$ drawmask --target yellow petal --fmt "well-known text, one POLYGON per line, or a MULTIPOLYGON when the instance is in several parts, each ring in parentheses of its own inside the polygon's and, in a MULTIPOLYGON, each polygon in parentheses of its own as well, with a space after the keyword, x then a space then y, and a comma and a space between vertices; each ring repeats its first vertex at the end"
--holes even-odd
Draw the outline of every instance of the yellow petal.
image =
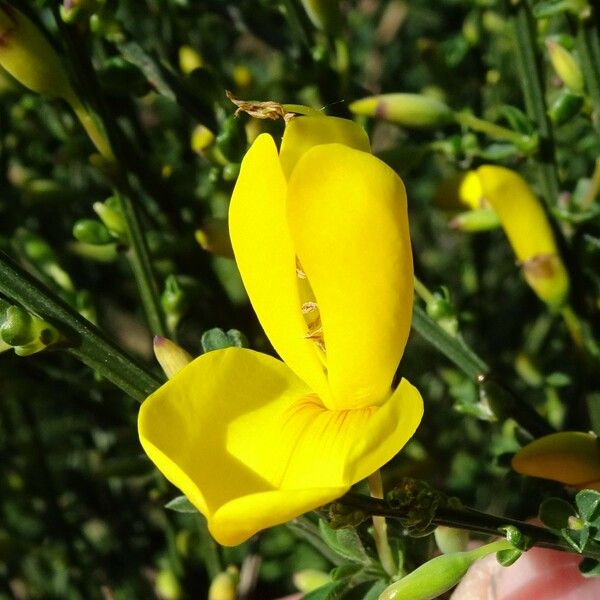
POLYGON ((517 257, 522 264, 525 278, 530 286, 541 299, 552 307, 559 308, 563 305, 569 290, 569 277, 558 252, 552 230, 540 202, 534 195, 527 183, 520 175, 503 167, 484 165, 477 170, 484 196, 497 214, 517 257))
POLYGON ((600 445, 596 436, 582 432, 561 432, 539 438, 526 446, 516 453, 512 460, 512 466, 517 472, 528 475, 561 482, 570 485, 581 485, 600 479, 600 445))
POLYGON ((238 348, 209 352, 195 360, 145 401, 141 408, 138 423, 140 439, 147 454, 168 479, 178 487, 207 518, 210 531, 218 542, 228 545, 240 543, 261 529, 281 523, 339 497, 354 483, 363 478, 392 458, 413 434, 422 416, 422 400, 417 390, 405 380, 383 406, 349 411, 329 411, 283 363, 269 356, 238 348))
POLYGON ((300 157, 313 146, 332 143, 339 143, 366 152, 370 152, 370 143, 366 133, 362 127, 350 120, 334 117, 303 117, 295 117, 287 124, 281 144, 280 159, 285 176, 288 180, 300 157))
POLYGON ((231 240, 237 264, 246 290, 261 324, 274 348, 291 369, 322 397, 327 397, 329 392, 322 366, 313 343, 305 339, 306 327, 301 311, 296 274, 296 258, 287 227, 285 200, 287 184, 282 173, 274 142, 269 135, 262 134, 255 141, 244 158, 231 201, 229 213, 229 224, 231 240))
POLYGON ((557 250, 553 234, 543 209, 538 199, 534 195, 526 181, 514 171, 503 167, 489 165, 485 165, 477 169, 484 197, 496 212, 501 220, 502 225, 519 260, 523 262, 537 255, 556 254, 557 250))
POLYGON ((288 193, 288 220, 295 248, 315 295, 320 313, 326 351, 326 360, 332 399, 328 406, 336 409, 362 407, 381 402, 389 392, 391 381, 405 347, 411 320, 413 285, 413 270, 407 218, 406 194, 401 180, 387 165, 369 154, 337 144, 315 146, 301 158, 290 179, 288 193))

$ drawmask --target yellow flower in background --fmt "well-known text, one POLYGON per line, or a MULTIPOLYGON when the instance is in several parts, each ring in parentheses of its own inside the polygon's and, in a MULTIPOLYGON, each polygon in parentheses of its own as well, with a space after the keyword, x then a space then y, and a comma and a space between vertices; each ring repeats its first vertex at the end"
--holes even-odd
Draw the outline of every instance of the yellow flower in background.
POLYGON ((556 481, 582 489, 594 489, 600 491, 600 443, 595 434, 571 431, 551 434, 535 440, 518 451, 512 459, 512 468, 522 474, 556 481))
POLYGON ((420 393, 404 379, 394 391, 391 384, 406 343, 411 322, 413 274, 405 191, 401 179, 387 166, 371 154, 367 134, 351 121, 329 117, 298 117, 288 123, 279 154, 271 136, 260 134, 245 156, 231 202, 229 220, 233 250, 248 294, 263 328, 282 360, 239 347, 208 352, 189 364, 143 403, 138 421, 141 443, 149 457, 207 518, 209 529, 217 541, 228 546, 241 543, 259 530, 276 525, 333 500, 391 459, 415 432, 424 411, 420 393))
MULTIPOLYGON (((461 205, 470 209, 480 216, 478 220, 486 225, 493 224, 493 219, 483 218, 490 210, 494 212, 505 232, 520 264, 526 281, 540 299, 554 309, 560 309, 565 305, 569 290, 569 277, 560 256, 550 224, 540 203, 527 183, 519 174, 507 168, 491 165, 484 165, 475 170, 449 179, 436 193, 436 204, 445 208, 455 207, 461 205)), ((467 230, 468 226, 459 226, 461 214, 454 221, 456 227, 467 230)), ((464 219, 470 223, 471 219, 464 219)))

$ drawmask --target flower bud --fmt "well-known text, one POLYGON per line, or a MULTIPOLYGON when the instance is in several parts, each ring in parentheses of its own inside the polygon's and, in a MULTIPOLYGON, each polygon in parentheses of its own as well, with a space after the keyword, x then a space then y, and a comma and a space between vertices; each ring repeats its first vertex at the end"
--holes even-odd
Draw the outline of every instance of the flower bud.
POLYGON ((335 35, 339 32, 341 25, 341 17, 339 5, 339 0, 301 0, 303 6, 309 18, 315 27, 331 35, 335 35))
POLYGON ((500 227, 501 223, 499 218, 495 211, 490 208, 484 208, 473 210, 460 213, 453 218, 449 223, 449 227, 457 230, 471 233, 491 230, 500 227))
POLYGON ((76 97, 63 64, 59 56, 45 36, 31 20, 22 13, 10 5, 4 3, 0 5, 0 65, 24 86, 35 92, 63 98, 69 101, 76 97))
POLYGON ((551 434, 535 440, 518 451, 512 459, 512 466, 514 470, 522 474, 556 481, 569 485, 581 487, 587 487, 587 483, 600 480, 600 443, 595 435, 588 433, 571 431, 551 434))
POLYGON ((154 354, 165 374, 170 379, 194 359, 192 356, 182 348, 167 338, 160 336, 155 336, 153 343, 154 354))
POLYGON ((237 596, 237 586, 239 579, 239 575, 235 567, 229 567, 227 571, 219 573, 211 583, 208 594, 208 600, 236 600, 237 596))
POLYGON ((200 53, 192 47, 188 45, 184 45, 179 48, 178 55, 180 70, 186 75, 197 69, 202 67, 204 63, 203 59, 200 53))
POLYGON ((387 588, 381 594, 378 600, 433 600, 457 584, 475 561, 489 554, 512 548, 508 542, 503 540, 488 544, 467 552, 458 552, 439 556, 432 559, 387 588))
POLYGON ((548 38, 546 45, 553 68, 564 84, 574 92, 580 95, 584 90, 584 78, 580 67, 577 61, 571 52, 554 40, 548 38))
POLYGON ((215 139, 215 136, 212 131, 202 124, 198 124, 193 130, 191 138, 191 148, 195 153, 200 154, 205 150, 212 145, 215 139))
POLYGON ((524 277, 529 285, 542 301, 546 302, 551 309, 558 310, 563 307, 567 299, 569 288, 569 277, 559 254, 551 227, 540 203, 522 177, 515 172, 503 167, 485 165, 478 168, 476 172, 479 178, 484 197, 497 214, 514 251, 523 269, 524 277))
POLYGON ((162 568, 157 574, 155 582, 155 589, 158 597, 164 600, 180 600, 183 596, 181 586, 175 574, 170 569, 162 568))
POLYGON ((76 222, 73 227, 73 236, 78 240, 82 242, 94 245, 103 245, 109 243, 114 242, 114 238, 103 223, 92 219, 81 219, 76 222))
POLYGON ((437 526, 434 532, 436 543, 442 553, 447 554, 465 551, 469 541, 469 535, 468 531, 446 526, 437 526))
POLYGON ((355 114, 368 116, 395 123, 402 126, 419 128, 438 127, 446 125, 452 122, 454 118, 451 110, 445 103, 432 97, 419 94, 401 93, 393 93, 364 98, 351 103, 348 108, 355 114))
POLYGON ((174 275, 169 275, 165 281, 165 287, 161 297, 161 304, 166 316, 169 329, 174 330, 181 319, 190 308, 190 299, 189 294, 178 277, 174 275))
POLYGON ((315 569, 305 569, 295 573, 293 576, 293 580, 294 584, 298 590, 304 593, 309 593, 331 582, 330 576, 326 573, 315 569))
POLYGON ((0 320, 0 340, 5 344, 14 348, 16 355, 25 356, 38 352, 60 340, 60 333, 52 326, 43 320, 29 313, 20 307, 16 306, 9 306, 0 320))
POLYGON ((109 197, 104 203, 100 202, 95 202, 93 205, 93 209, 109 231, 115 235, 115 237, 122 237, 126 235, 127 231, 126 224, 119 199, 115 197, 109 197))

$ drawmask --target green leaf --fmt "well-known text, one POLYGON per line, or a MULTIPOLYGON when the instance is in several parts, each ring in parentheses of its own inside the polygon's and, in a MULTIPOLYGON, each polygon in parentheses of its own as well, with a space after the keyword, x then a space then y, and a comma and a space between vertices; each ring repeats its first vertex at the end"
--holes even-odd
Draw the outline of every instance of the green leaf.
POLYGON ((367 564, 370 560, 358 535, 354 529, 346 528, 334 530, 324 521, 319 520, 319 526, 323 539, 327 545, 339 555, 351 561, 361 564, 367 564))
POLYGON ((347 578, 351 577, 361 570, 362 566, 353 562, 352 564, 344 564, 337 567, 332 570, 330 574, 332 581, 340 581, 347 578))
POLYGON ((546 383, 553 387, 564 387, 571 384, 571 378, 567 374, 560 372, 554 372, 546 377, 546 383))
POLYGON ((576 495, 575 500, 579 515, 588 523, 593 523, 599 519, 600 515, 600 492, 592 490, 582 490, 576 495))
POLYGON ((522 554, 521 550, 513 549, 506 549, 508 550, 503 550, 496 553, 496 559, 502 566, 507 567, 515 563, 519 559, 522 554))
POLYGON ((590 558, 585 557, 579 564, 578 567, 581 574, 585 577, 589 577, 600 576, 600 561, 590 558))
POLYGON ((187 498, 184 494, 180 496, 176 497, 170 501, 165 505, 165 508, 181 513, 197 513, 198 511, 187 498))
POLYGON ((332 582, 334 583, 327 584, 303 596, 303 600, 337 600, 341 598, 342 591, 346 585, 344 582, 332 582))
POLYGON ((589 533, 590 535, 589 527, 585 527, 579 530, 563 529, 562 528, 561 533, 564 539, 579 553, 583 552, 586 547, 589 540, 589 533))
POLYGON ((388 585, 384 582, 380 580, 376 582, 370 581, 362 582, 354 587, 351 588, 344 593, 342 597, 343 600, 377 600, 380 594, 388 585))
POLYGON ((575 509, 567 501, 557 498, 549 498, 544 500, 540 506, 538 515, 543 524, 548 528, 560 531, 568 526, 568 519, 576 513, 575 509))

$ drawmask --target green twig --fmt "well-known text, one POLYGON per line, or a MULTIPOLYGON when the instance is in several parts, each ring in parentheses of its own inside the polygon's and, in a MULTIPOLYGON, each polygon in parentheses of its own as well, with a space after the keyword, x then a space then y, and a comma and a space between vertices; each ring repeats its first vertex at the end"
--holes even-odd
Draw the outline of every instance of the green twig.
MULTIPOLYGON (((592 104, 594 113, 592 119, 594 125, 598 134, 600 134, 600 32, 596 24, 597 15, 591 15, 578 23, 576 42, 576 46, 579 54, 580 62, 585 82, 592 104)), ((590 2, 590 10, 594 10, 593 9, 590 2)))
MULTIPOLYGON (((467 508, 453 508, 441 505, 435 512, 431 521, 432 524, 452 527, 478 533, 499 536, 504 536, 504 527, 515 526, 521 533, 529 538, 531 545, 565 552, 574 553, 573 548, 564 540, 550 530, 518 520, 497 516, 467 508)), ((358 509, 370 516, 377 515, 393 518, 406 519, 409 515, 410 507, 402 508, 393 507, 386 501, 352 493, 348 493, 336 502, 358 509)), ((585 548, 581 555, 587 557, 600 560, 600 548, 595 544, 585 548)))
POLYGON ((558 198, 560 189, 555 157, 554 139, 545 99, 542 74, 542 67, 536 43, 535 24, 532 18, 529 4, 527 0, 521 0, 514 8, 511 2, 507 3, 513 11, 511 17, 516 37, 516 56, 528 116, 535 122, 539 137, 539 176, 544 198, 548 207, 554 207, 558 198))
POLYGON ((21 305, 41 318, 53 324, 65 335, 69 342, 68 351, 80 360, 116 385, 131 397, 140 402, 162 384, 158 378, 136 362, 98 329, 38 281, 22 269, 7 255, 0 251, 0 293, 21 305))

